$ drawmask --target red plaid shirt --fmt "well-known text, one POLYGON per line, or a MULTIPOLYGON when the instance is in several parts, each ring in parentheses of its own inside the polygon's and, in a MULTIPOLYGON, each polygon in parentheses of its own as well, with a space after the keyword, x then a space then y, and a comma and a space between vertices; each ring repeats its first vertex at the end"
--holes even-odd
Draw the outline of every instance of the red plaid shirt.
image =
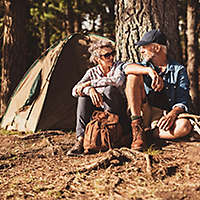
POLYGON ((120 61, 116 62, 115 62, 111 68, 111 69, 107 75, 105 76, 101 70, 99 65, 98 65, 87 70, 85 74, 81 80, 76 84, 72 90, 72 94, 74 97, 78 97, 78 95, 76 91, 77 86, 81 83, 88 82, 86 81, 91 81, 91 86, 84 88, 83 91, 82 91, 84 95, 89 95, 89 89, 92 87, 94 87, 101 95, 104 91, 105 87, 110 85, 121 89, 122 93, 124 88, 126 76, 125 75, 124 70, 125 66, 129 63, 118 62, 120 61))

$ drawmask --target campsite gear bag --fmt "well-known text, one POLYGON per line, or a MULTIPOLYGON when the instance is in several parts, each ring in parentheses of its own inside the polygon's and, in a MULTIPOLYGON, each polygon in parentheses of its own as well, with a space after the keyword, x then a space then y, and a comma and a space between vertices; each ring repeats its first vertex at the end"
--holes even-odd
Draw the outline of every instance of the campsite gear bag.
POLYGON ((92 120, 87 124, 84 136, 84 144, 83 142, 84 149, 84 153, 94 152, 101 151, 105 151, 112 148, 120 146, 120 140, 122 139, 123 135, 121 126, 119 122, 119 118, 118 115, 111 113, 108 111, 95 111, 92 116, 92 120))

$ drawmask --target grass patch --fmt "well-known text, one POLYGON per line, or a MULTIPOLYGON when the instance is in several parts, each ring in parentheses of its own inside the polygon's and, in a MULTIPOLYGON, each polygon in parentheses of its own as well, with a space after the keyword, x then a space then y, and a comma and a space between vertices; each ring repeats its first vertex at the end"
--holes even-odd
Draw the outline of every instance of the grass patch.
POLYGON ((6 130, 1 128, 0 130, 0 134, 5 135, 24 135, 31 134, 34 132, 24 132, 16 131, 12 131, 6 130))
POLYGON ((152 145, 144 152, 147 153, 149 155, 154 156, 162 153, 162 151, 154 148, 154 145, 152 145))

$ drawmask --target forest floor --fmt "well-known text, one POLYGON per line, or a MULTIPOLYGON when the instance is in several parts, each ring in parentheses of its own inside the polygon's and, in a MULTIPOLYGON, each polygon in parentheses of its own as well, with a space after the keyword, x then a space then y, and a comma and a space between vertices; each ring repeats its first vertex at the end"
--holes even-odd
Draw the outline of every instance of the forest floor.
POLYGON ((0 131, 0 200, 13 199, 55 200, 59 199, 92 200, 132 200, 200 200, 200 142, 188 140, 172 142, 173 141, 156 142, 144 153, 133 151, 128 148, 124 148, 116 149, 89 155, 82 155, 78 157, 70 157, 65 154, 75 142, 75 132, 70 132, 66 133, 59 131, 40 132, 38 133, 25 135, 21 134, 6 134, 0 131))

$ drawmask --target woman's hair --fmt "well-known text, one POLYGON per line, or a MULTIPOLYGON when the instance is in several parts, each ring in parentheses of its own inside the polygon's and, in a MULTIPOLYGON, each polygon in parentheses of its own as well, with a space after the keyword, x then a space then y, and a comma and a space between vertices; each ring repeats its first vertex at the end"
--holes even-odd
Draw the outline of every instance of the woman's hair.
POLYGON ((103 48, 108 47, 106 48, 111 48, 113 51, 114 47, 112 43, 112 42, 101 39, 99 40, 97 40, 92 43, 88 50, 91 55, 89 60, 95 64, 97 64, 96 58, 99 57, 100 57, 100 50, 103 48))

